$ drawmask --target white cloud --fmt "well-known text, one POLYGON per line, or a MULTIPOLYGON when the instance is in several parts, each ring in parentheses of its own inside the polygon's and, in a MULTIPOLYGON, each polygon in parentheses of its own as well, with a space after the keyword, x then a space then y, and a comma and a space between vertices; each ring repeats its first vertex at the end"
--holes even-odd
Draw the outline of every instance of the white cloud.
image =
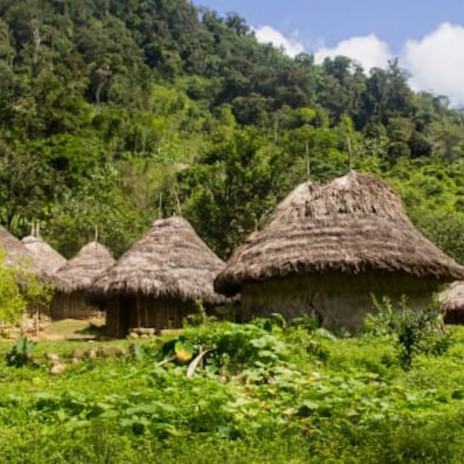
POLYGON ((447 23, 443 23, 431 33, 420 40, 408 40, 405 45, 400 64, 411 74, 411 85, 417 90, 431 91, 435 93, 447 95, 454 104, 464 104, 464 87, 463 83, 464 69, 464 27, 447 23))
MULTIPOLYGON (((443 23, 430 33, 419 40, 407 40, 399 56, 400 60, 400 66, 410 74, 410 83, 414 90, 430 91, 436 94, 442 94, 448 96, 454 105, 464 105, 464 26, 443 23)), ((322 63, 326 57, 332 58, 339 55, 348 57, 362 65, 367 74, 372 67, 385 68, 393 57, 391 50, 388 44, 380 39, 374 34, 363 36, 355 36, 339 42, 335 47, 330 48, 323 45, 317 47, 314 53, 316 63, 322 63)), ((262 26, 254 29, 257 40, 262 43, 271 43, 277 47, 282 47, 286 54, 293 57, 300 53, 305 51, 305 47, 296 37, 290 38, 270 26, 262 26)))
POLYGON ((304 48, 303 44, 294 39, 286 37, 279 31, 269 26, 262 26, 254 29, 257 40, 262 43, 271 43, 278 48, 282 47, 286 54, 292 57, 294 57, 300 53, 304 52, 304 48))
POLYGON ((387 66, 388 62, 392 57, 388 44, 382 41, 373 34, 365 36, 353 37, 339 42, 336 47, 332 48, 320 47, 315 53, 315 59, 316 63, 322 63, 326 57, 332 58, 340 55, 348 57, 362 65, 366 72, 375 67, 383 68, 387 66))

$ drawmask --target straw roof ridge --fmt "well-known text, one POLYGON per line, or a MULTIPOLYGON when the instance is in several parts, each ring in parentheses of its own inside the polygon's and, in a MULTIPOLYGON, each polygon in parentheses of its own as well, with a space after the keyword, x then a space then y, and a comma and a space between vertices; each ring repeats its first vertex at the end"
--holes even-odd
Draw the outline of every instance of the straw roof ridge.
POLYGON ((396 193, 384 182, 372 174, 362 174, 352 171, 347 175, 326 183, 317 183, 305 182, 296 187, 275 209, 269 220, 269 225, 296 222, 312 219, 321 219, 337 215, 373 215, 402 222, 409 222, 404 209, 396 193))
POLYGON ((95 241, 92 241, 82 247, 78 253, 56 272, 63 282, 57 285, 58 289, 64 293, 71 293, 77 291, 85 291, 89 289, 94 279, 103 273, 107 269, 115 263, 114 259, 107 248, 103 245, 95 241))
POLYGON ((447 289, 440 293, 438 297, 441 307, 445 311, 460 311, 464 310, 464 281, 456 281, 451 284, 447 289))
POLYGON ((228 296, 238 293, 244 284, 277 278, 284 278, 295 274, 334 273, 359 274, 372 271, 386 273, 399 272, 422 278, 427 278, 443 282, 464 279, 464 269, 418 232, 408 218, 397 194, 384 182, 372 174, 362 174, 352 171, 347 175, 325 183, 303 183, 296 188, 277 206, 264 229, 253 233, 242 246, 238 248, 228 263, 225 270, 218 275, 215 282, 215 289, 228 296))
POLYGON ((39 237, 32 235, 30 235, 23 238, 22 241, 25 246, 36 262, 47 272, 51 274, 55 273, 60 268, 66 264, 67 260, 57 251, 39 237))
POLYGON ((140 294, 157 298, 171 298, 189 302, 199 299, 208 304, 220 304, 227 301, 223 296, 216 293, 213 287, 214 278, 223 269, 225 265, 196 233, 190 224, 184 218, 175 216, 170 218, 156 220, 149 231, 124 254, 120 258, 117 263, 107 270, 93 285, 92 292, 96 294, 108 294, 131 295, 140 294))

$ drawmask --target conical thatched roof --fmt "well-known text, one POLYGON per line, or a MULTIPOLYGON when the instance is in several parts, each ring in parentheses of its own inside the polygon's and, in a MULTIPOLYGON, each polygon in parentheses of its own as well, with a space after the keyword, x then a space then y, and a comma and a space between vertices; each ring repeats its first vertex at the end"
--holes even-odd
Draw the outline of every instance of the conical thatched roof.
POLYGON ((216 279, 214 288, 227 295, 234 295, 245 284, 276 278, 282 278, 297 274, 336 273, 358 274, 373 271, 384 273, 398 272, 442 282, 464 279, 464 269, 418 232, 408 218, 399 198, 391 188, 374 175, 353 172, 327 183, 314 184, 304 183, 298 186, 276 209, 265 229, 252 234, 243 246, 239 248, 229 262, 226 268, 216 279))
POLYGON ((456 281, 450 285, 447 289, 439 294, 439 300, 441 307, 444 311, 464 311, 464 281, 456 281))
POLYGON ((47 243, 40 238, 33 235, 30 235, 23 238, 22 241, 25 246, 34 259, 47 273, 52 274, 56 272, 60 268, 66 264, 67 260, 47 243))
POLYGON ((106 271, 94 284, 93 292, 103 294, 132 294, 149 295, 158 298, 171 298, 183 301, 192 301, 200 299, 207 304, 218 304, 225 302, 225 298, 214 292, 213 285, 214 278, 225 266, 222 260, 216 256, 198 236, 190 224, 184 219, 180 217, 156 220, 147 234, 130 248, 118 261, 115 265, 106 271))
POLYGON ((23 243, 4 228, 0 226, 0 250, 3 250, 6 254, 6 264, 11 265, 25 265, 28 270, 42 278, 45 278, 47 281, 51 278, 35 259, 23 243))
POLYGON ((4 228, 0 226, 0 249, 6 253, 6 263, 11 265, 16 264, 24 260, 32 260, 31 256, 23 244, 15 237, 11 234, 4 228))
POLYGON ((57 271, 57 275, 64 281, 63 285, 57 284, 58 289, 64 293, 69 293, 77 291, 85 291, 89 289, 94 279, 115 263, 115 261, 106 247, 99 243, 94 241, 87 244, 81 248, 77 255, 70 260, 61 268, 57 271))

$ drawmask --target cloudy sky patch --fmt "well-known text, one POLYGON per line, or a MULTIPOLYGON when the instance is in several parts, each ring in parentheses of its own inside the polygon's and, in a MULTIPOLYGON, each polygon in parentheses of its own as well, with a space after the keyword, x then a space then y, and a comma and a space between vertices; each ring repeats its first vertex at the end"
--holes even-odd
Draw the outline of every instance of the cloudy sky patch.
MULTIPOLYGON (((426 91, 448 96, 454 105, 464 105, 464 87, 463 83, 464 69, 464 27, 445 22, 441 24, 428 34, 419 39, 408 39, 397 56, 401 67, 405 69, 410 76, 410 84, 415 90, 426 91)), ((304 51, 314 53, 316 63, 322 63, 325 58, 333 58, 339 55, 347 56, 361 65, 367 73, 372 68, 376 67, 385 68, 395 56, 388 43, 382 40, 375 34, 348 38, 341 41, 333 47, 320 46, 312 50, 308 50, 295 33, 294 37, 287 37, 281 32, 269 26, 262 26, 254 29, 258 41, 262 43, 271 43, 293 57, 304 51)))
POLYGON ((278 48, 282 48, 287 55, 294 57, 305 50, 304 45, 294 38, 285 37, 284 34, 273 28, 269 26, 262 26, 254 29, 255 35, 257 39, 260 43, 271 43, 278 48))

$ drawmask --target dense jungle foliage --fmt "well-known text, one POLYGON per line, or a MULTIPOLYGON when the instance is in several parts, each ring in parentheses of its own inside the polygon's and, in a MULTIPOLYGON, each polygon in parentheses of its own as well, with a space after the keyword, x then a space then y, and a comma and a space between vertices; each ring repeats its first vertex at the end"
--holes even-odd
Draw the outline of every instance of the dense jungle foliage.
POLYGON ((437 331, 438 326, 413 313, 393 317, 384 312, 364 335, 357 338, 337 338, 304 319, 289 325, 280 318, 239 325, 228 322, 208 322, 198 327, 189 327, 179 335, 137 342, 130 346, 128 341, 110 342, 40 342, 36 345, 21 340, 12 348, 12 343, 0 342, 0 445, 2 462, 15 463, 211 463, 425 463, 461 463, 464 443, 463 384, 464 332, 458 328, 452 333, 437 331), (68 367, 58 375, 50 375, 44 353, 57 352, 68 367), (72 353, 86 350, 89 356, 71 364, 72 353), (90 356, 90 351, 106 353, 106 357, 90 356), (411 355, 405 364, 404 351, 407 347, 411 355), (413 333, 414 342, 404 337, 405 332, 413 333), (203 352, 202 362, 196 362, 203 352))
POLYGON ((449 254, 464 262, 462 205, 464 201, 464 115, 451 107, 446 97, 411 91, 405 73, 394 60, 387 69, 364 70, 344 56, 316 65, 312 55, 304 53, 293 59, 270 45, 259 44, 245 20, 236 13, 221 18, 215 12, 193 6, 185 0, 0 0, 0 222, 19 236, 26 234, 32 221, 40 221, 43 236, 69 258, 99 230, 99 237, 117 256, 138 238, 156 216, 182 212, 219 255, 226 258, 237 244, 266 217, 277 201, 310 173, 313 179, 323 179, 346 173, 350 167, 380 174, 400 193, 414 222, 449 254))

